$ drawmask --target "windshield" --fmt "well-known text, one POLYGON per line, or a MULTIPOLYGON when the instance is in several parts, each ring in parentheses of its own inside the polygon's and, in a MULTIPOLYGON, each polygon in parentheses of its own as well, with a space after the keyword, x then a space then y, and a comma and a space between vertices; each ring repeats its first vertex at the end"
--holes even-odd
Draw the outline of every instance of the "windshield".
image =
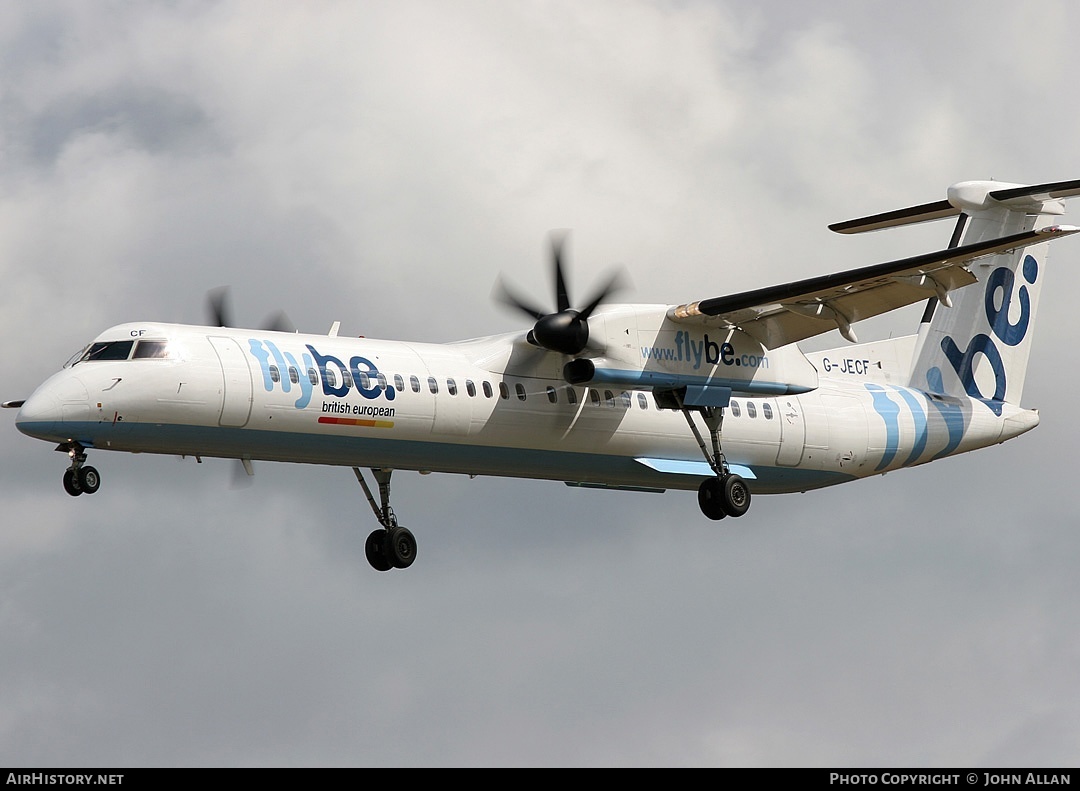
POLYGON ((65 368, 84 362, 125 360, 130 359, 151 359, 174 360, 179 359, 175 346, 164 340, 152 340, 144 339, 137 342, 132 340, 95 342, 84 348, 65 363, 65 368), (131 353, 134 346, 134 354, 131 353))
POLYGON ((135 341, 128 340, 124 341, 95 342, 91 344, 79 362, 94 361, 102 361, 127 360, 130 354, 135 341))

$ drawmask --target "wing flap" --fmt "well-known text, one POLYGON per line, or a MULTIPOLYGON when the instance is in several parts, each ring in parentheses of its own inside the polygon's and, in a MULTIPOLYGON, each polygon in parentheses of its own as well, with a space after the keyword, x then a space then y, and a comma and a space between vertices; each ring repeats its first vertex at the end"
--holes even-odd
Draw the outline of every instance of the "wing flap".
POLYGON ((681 305, 668 312, 673 321, 739 329, 755 338, 768 348, 775 348, 835 329, 854 342, 852 323, 936 296, 947 304, 949 291, 977 282, 965 265, 979 258, 1069 235, 1080 230, 1071 226, 1053 226, 811 279, 681 305))

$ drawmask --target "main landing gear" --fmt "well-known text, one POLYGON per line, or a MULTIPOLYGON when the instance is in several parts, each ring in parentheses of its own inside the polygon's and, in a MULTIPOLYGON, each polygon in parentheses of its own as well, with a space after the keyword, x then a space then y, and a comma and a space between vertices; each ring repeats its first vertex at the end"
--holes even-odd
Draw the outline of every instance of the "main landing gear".
POLYGON ((719 520, 727 516, 738 517, 746 513, 750 506, 751 496, 745 480, 737 474, 731 472, 721 448, 720 436, 725 406, 688 406, 684 403, 682 395, 676 391, 672 394, 678 408, 683 414, 702 452, 717 477, 704 480, 700 485, 698 491, 699 508, 708 519, 719 520), (710 434, 712 450, 707 446, 692 416, 695 411, 701 413, 703 421, 710 434))
POLYGON ((78 442, 62 444, 55 449, 59 451, 67 452, 71 460, 71 465, 63 474, 63 487, 70 496, 78 496, 82 494, 93 494, 98 491, 100 484, 100 475, 95 467, 84 465, 87 458, 85 450, 78 442))
POLYGON ((395 514, 389 504, 391 469, 373 468, 371 471, 378 485, 381 505, 377 505, 370 489, 361 471, 357 466, 353 470, 381 527, 372 532, 366 540, 365 551, 369 563, 376 571, 387 571, 392 568, 407 569, 415 560, 417 549, 415 537, 408 529, 399 525, 395 514))

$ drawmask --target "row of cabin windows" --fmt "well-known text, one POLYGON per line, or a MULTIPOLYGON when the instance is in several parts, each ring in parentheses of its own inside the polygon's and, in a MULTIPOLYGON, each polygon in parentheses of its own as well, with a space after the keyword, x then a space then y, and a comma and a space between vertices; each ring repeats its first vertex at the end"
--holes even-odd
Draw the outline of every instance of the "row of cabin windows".
MULTIPOLYGON (((372 390, 372 377, 366 373, 360 373, 358 378, 345 371, 341 376, 341 383, 337 371, 327 368, 323 372, 327 386, 338 387, 343 383, 353 387, 357 378, 359 387, 365 390, 372 390)), ((603 391, 603 397, 598 390, 589 390, 590 400, 596 407, 603 403, 610 407, 620 406, 629 409, 632 405, 632 396, 625 391, 616 395, 610 390, 603 391)), ((482 381, 478 392, 477 384, 471 380, 465 380, 465 391, 469 397, 476 397, 480 391, 485 398, 493 398, 496 393, 490 381, 482 381)), ((518 401, 526 401, 528 395, 523 383, 515 383, 512 390, 518 401)), ((504 400, 509 399, 511 394, 510 386, 501 380, 497 385, 499 397, 504 400)), ((563 390, 567 404, 576 404, 578 400, 577 392, 567 385, 563 390)), ((449 395, 456 396, 460 390, 455 378, 446 378, 446 390, 449 395)), ((405 382, 402 375, 396 373, 393 377, 393 387, 399 392, 405 392, 405 382)), ((422 389, 421 380, 412 374, 409 378, 409 386, 412 392, 420 393, 422 389)), ((432 394, 438 394, 440 387, 437 378, 427 377, 427 390, 432 394)), ((549 402, 554 404, 559 402, 558 389, 548 385, 546 392, 549 402)), ((379 372, 374 379, 379 389, 386 390, 390 385, 385 375, 379 372)), ((277 365, 270 365, 268 369, 272 381, 278 383, 283 379, 277 365)), ((307 375, 313 387, 319 384, 319 374, 315 368, 308 368, 307 375)), ((289 365, 288 374, 290 382, 298 385, 300 374, 295 367, 289 365)), ((640 410, 648 409, 648 399, 644 393, 637 393, 637 399, 640 410)))
MULTIPOLYGON (((589 399, 594 406, 620 407, 629 410, 634 403, 630 393, 623 391, 616 395, 610 390, 604 390, 602 395, 597 389, 588 389, 589 399)), ((578 400, 577 392, 568 386, 563 388, 567 404, 575 405, 578 400)), ((760 405, 761 414, 765 420, 772 420, 774 415, 772 404, 765 402, 760 405)), ((754 401, 746 401, 745 406, 747 417, 754 419, 758 417, 758 408, 754 401)), ((366 373, 359 373, 359 387, 370 391, 373 379, 366 373)), ((330 387, 339 387, 337 371, 326 369, 325 376, 330 387)), ((446 385, 448 395, 455 396, 460 392, 455 378, 447 378, 446 385)), ((559 402, 558 388, 547 385, 546 394, 549 402, 555 404, 559 402)), ((527 401, 527 393, 522 383, 514 383, 514 392, 519 401, 527 401)), ((485 398, 494 398, 494 389, 489 381, 481 381, 481 390, 485 398)), ((422 392, 421 382, 417 376, 411 375, 409 379, 410 390, 415 393, 422 392)), ((500 399, 510 399, 510 389, 505 381, 497 384, 500 399)), ((465 391, 469 397, 476 397, 478 390, 473 380, 465 380, 465 391)), ((729 405, 732 417, 739 418, 742 414, 742 407, 738 401, 732 400, 729 405)), ((399 392, 405 392, 404 377, 396 373, 393 377, 393 386, 399 392)), ((427 377, 427 386, 430 394, 439 393, 439 382, 433 377, 427 377)), ((648 397, 640 391, 636 396, 640 410, 648 410, 648 397)), ((375 378, 379 389, 385 390, 390 384, 384 374, 378 373, 375 378)), ((288 370, 290 381, 294 384, 299 384, 299 371, 291 365, 288 370)), ((312 386, 318 385, 318 374, 315 368, 309 368, 307 374, 312 386)), ((272 380, 278 383, 281 379, 280 370, 272 364, 269 369, 272 380)), ((346 371, 342 377, 347 384, 353 385, 353 377, 346 371)))

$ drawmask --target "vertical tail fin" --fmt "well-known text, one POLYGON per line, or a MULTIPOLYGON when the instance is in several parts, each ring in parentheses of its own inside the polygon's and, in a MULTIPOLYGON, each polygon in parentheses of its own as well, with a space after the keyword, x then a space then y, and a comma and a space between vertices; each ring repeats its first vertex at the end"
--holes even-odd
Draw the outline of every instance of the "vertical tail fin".
MULTIPOLYGON (((910 381, 912 387, 946 395, 968 396, 986 401, 999 415, 1002 402, 1019 404, 1024 384, 1038 302, 1044 278, 1048 244, 1042 243, 977 260, 970 266, 979 281, 954 293, 950 307, 929 305, 914 360, 910 381)), ((1051 217, 1065 213, 1061 198, 1080 193, 1080 181, 1031 187, 981 181, 956 184, 948 190, 948 202, 960 211, 961 223, 968 218, 963 244, 1010 235, 1050 225, 1051 217)))

